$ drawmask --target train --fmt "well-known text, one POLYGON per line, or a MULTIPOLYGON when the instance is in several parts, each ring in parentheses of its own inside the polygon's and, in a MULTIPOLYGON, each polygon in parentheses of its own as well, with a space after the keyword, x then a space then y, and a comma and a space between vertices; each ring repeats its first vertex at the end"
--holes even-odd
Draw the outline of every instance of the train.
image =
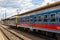
POLYGON ((56 39, 60 40, 60 0, 59 2, 51 3, 53 4, 48 4, 42 7, 32 10, 29 11, 18 15, 16 15, 12 17, 2 20, 4 24, 9 25, 15 27, 17 25, 18 28, 23 28, 24 30, 28 30, 42 33, 43 34, 49 35, 50 36, 54 36, 54 38, 58 38, 56 39), (18 16, 18 18, 15 17, 18 16), (16 22, 17 21, 19 22, 16 22))

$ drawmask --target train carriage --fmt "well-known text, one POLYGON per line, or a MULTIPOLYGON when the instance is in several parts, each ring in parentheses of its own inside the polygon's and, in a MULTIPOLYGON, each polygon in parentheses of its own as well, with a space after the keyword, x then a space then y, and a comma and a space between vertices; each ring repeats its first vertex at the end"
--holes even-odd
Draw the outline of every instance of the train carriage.
POLYGON ((31 11, 33 12, 28 12, 20 15, 19 17, 20 21, 19 19, 19 24, 18 25, 22 27, 31 28, 29 29, 33 28, 32 29, 42 30, 46 31, 57 32, 60 33, 59 31, 60 29, 60 24, 59 26, 60 20, 60 3, 59 5, 60 1, 59 3, 54 4, 43 7, 42 6, 42 10, 41 8, 36 10, 31 11), (44 9, 43 10, 43 8, 44 8, 44 9), (53 30, 54 31, 52 31, 52 30, 53 30), (57 30, 58 31, 56 31, 56 30, 57 30))
POLYGON ((39 9, 38 9, 28 12, 25 13, 20 15, 19 20, 20 18, 19 22, 18 26, 19 24, 19 27, 23 27, 25 29, 30 29, 32 31, 36 31, 37 33, 37 31, 43 34, 44 34, 48 35, 52 37, 53 36, 57 37, 58 39, 59 40, 60 36, 60 2, 53 4, 43 7, 39 9))
MULTIPOLYGON (((52 4, 50 4, 48 5, 43 7, 32 10, 19 15, 16 16, 19 16, 17 25, 19 29, 20 28, 23 28, 25 31, 25 29, 33 31, 39 32, 43 34, 46 34, 50 36, 54 36, 58 38, 58 40, 59 40, 60 36, 60 1, 52 4), (57 35, 59 36, 56 36, 57 35)), ((10 21, 11 23, 13 22, 11 21, 10 21)))

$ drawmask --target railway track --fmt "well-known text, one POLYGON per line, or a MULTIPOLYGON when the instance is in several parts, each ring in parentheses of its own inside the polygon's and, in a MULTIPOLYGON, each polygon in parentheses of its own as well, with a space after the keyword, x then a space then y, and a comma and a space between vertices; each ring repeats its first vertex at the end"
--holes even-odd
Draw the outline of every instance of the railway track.
POLYGON ((15 33, 14 33, 11 31, 7 29, 2 26, 0 26, 0 29, 1 31, 7 39, 8 40, 32 40, 30 39, 25 39, 15 33))
MULTIPOLYGON (((34 32, 29 32, 17 29, 9 28, 10 31, 13 30, 12 33, 14 31, 27 37, 31 38, 31 40, 37 40, 35 39, 40 40, 56 40, 56 39, 48 37, 48 36, 38 33, 34 32), (36 37, 35 38, 35 36, 36 36, 36 37)), ((3 28, 5 29, 4 26, 3 28)), ((23 40, 24 40, 24 39, 23 38, 23 40)))
MULTIPOLYGON (((19 33, 22 32, 20 33, 25 33, 26 36, 26 34, 30 35, 35 36, 39 38, 42 38, 42 40, 56 40, 56 39, 48 37, 48 36, 41 34, 37 32, 28 32, 24 30, 25 31, 21 30, 17 29, 18 30, 15 29, 11 29, 19 33)), ((38 38, 37 40, 39 40, 38 38)), ((32 39, 33 39, 33 38, 32 37, 32 39)))

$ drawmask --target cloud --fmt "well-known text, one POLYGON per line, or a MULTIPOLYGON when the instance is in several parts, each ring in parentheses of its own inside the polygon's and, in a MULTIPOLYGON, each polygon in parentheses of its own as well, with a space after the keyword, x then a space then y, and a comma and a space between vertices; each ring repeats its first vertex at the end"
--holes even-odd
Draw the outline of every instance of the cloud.
POLYGON ((12 8, 2 8, 1 6, 0 11, 0 18, 5 18, 5 14, 6 12, 6 17, 10 17, 10 16, 18 14, 16 13, 16 9, 12 8))
POLYGON ((55 2, 60 1, 60 0, 45 0, 44 4, 45 3, 51 3, 55 2))
MULTIPOLYGON (((5 12, 5 9, 8 16, 7 17, 17 14, 16 11, 17 9, 21 9, 21 13, 22 12, 26 11, 22 9, 26 9, 33 6, 34 6, 31 2, 31 0, 0 0, 0 9, 1 7, 0 11, 2 9, 3 12, 5 12)), ((0 15, 2 15, 4 14, 0 12, 1 14, 0 15)))
POLYGON ((19 3, 15 1, 17 0, 13 1, 15 0, 2 0, 4 1, 0 1, 0 6, 3 7, 12 7, 17 8, 19 6, 17 4, 19 3))
POLYGON ((29 7, 34 5, 30 2, 32 0, 0 0, 0 7, 4 7, 7 8, 8 7, 19 8, 22 6, 26 7, 25 6, 29 7))
POLYGON ((43 5, 48 3, 49 1, 49 3, 53 1, 59 1, 57 0, 0 0, 0 7, 9 8, 7 7, 18 8, 22 10, 26 9, 30 8, 29 9, 34 7, 35 6, 41 6, 43 3, 43 5))
POLYGON ((43 0, 32 0, 31 2, 35 5, 40 5, 45 1, 43 0))
POLYGON ((40 7, 42 7, 42 6, 47 4, 48 2, 51 3, 53 2, 60 1, 60 0, 0 0, 0 17, 4 18, 2 16, 3 14, 3 12, 4 14, 6 9, 7 17, 13 16, 11 15, 16 15, 17 13, 16 11, 17 9, 21 12, 20 13, 30 10, 40 7), (2 11, 1 12, 1 10, 2 10, 2 11), (20 11, 20 10, 21 10, 22 11, 20 11))
POLYGON ((60 1, 60 0, 51 0, 55 2, 60 1))

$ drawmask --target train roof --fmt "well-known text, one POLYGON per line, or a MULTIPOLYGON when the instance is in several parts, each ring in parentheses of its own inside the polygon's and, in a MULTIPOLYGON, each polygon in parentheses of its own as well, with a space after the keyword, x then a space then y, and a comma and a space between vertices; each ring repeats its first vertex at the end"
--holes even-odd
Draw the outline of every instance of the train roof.
POLYGON ((18 16, 29 14, 35 12, 46 9, 53 7, 58 6, 60 5, 60 1, 50 4, 44 6, 39 8, 37 8, 33 10, 28 11, 19 15, 15 15, 18 16))

